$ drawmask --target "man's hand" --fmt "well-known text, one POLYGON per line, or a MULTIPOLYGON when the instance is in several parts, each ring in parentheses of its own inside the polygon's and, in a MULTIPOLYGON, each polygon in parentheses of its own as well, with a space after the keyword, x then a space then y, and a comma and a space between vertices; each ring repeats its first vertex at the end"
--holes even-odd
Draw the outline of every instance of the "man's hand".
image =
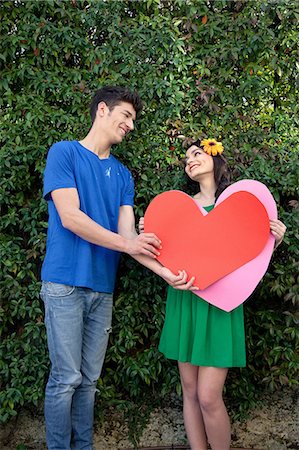
POLYGON ((138 255, 142 254, 150 257, 155 258, 160 255, 159 249, 161 248, 161 242, 154 233, 144 233, 136 236, 132 239, 127 239, 127 247, 125 252, 131 255, 138 255))
POLYGON ((199 288, 193 285, 195 278, 196 277, 191 277, 189 281, 187 283, 188 276, 185 270, 181 271, 179 271, 178 275, 173 274, 170 270, 165 267, 161 268, 160 276, 171 286, 176 289, 181 290, 190 290, 192 291, 199 290, 199 288))
MULTIPOLYGON (((120 207, 118 227, 118 232, 125 240, 125 246, 122 251, 132 256, 136 259, 139 260, 138 256, 144 258, 144 256, 149 257, 153 260, 160 254, 159 250, 161 247, 161 242, 157 236, 153 233, 144 233, 141 235, 137 235, 135 227, 135 219, 132 207, 128 205, 124 205, 120 207)), ((140 262, 143 264, 145 262, 140 262)))
POLYGON ((275 248, 277 248, 280 244, 282 241, 284 237, 286 231, 286 227, 281 221, 277 219, 276 220, 272 219, 274 220, 270 220, 270 228, 271 232, 275 239, 275 248))

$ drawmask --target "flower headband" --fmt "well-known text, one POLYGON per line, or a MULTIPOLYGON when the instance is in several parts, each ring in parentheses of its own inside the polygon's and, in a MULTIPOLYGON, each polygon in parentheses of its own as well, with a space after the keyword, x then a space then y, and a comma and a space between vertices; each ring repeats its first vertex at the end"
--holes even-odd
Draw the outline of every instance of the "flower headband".
POLYGON ((217 141, 214 139, 203 139, 200 143, 200 145, 206 153, 210 155, 215 156, 218 154, 220 155, 223 153, 224 149, 222 143, 217 141))

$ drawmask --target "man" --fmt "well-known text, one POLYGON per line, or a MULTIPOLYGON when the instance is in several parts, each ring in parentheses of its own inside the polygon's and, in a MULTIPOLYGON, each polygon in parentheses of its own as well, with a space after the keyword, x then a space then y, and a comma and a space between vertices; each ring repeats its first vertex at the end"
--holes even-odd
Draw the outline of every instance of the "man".
POLYGON ((96 92, 90 107, 92 126, 86 137, 80 141, 65 141, 54 144, 49 151, 44 177, 44 198, 48 201, 49 221, 46 254, 42 269, 42 285, 41 296, 45 305, 45 319, 51 367, 45 398, 46 440, 49 449, 92 449, 92 439, 94 400, 97 380, 101 371, 111 328, 112 298, 120 252, 127 253, 152 270, 173 286, 180 289, 192 288, 193 278, 187 283, 187 274, 183 271, 176 275, 160 265, 155 258, 159 253, 160 241, 153 233, 147 233, 137 236, 133 208, 134 187, 130 172, 110 152, 111 146, 120 143, 133 128, 137 113, 141 111, 142 104, 138 94, 121 87, 106 86, 96 92))

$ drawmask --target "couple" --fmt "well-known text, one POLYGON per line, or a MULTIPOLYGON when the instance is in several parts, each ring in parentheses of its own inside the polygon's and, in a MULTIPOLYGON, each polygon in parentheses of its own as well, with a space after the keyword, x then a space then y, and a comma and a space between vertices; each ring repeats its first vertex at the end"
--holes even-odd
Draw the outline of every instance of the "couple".
MULTIPOLYGON (((139 94, 122 87, 106 86, 96 92, 90 106, 92 125, 86 137, 79 141, 64 141, 54 144, 49 150, 44 176, 44 198, 48 201, 49 222, 46 253, 42 269, 42 285, 41 294, 45 307, 45 320, 51 368, 45 395, 46 444, 50 450, 92 449, 94 401, 97 381, 101 372, 111 328, 113 293, 120 252, 125 252, 164 279, 170 286, 168 293, 166 316, 159 349, 169 358, 178 360, 183 390, 185 426, 191 449, 206 450, 208 441, 214 450, 227 450, 230 444, 230 423, 222 397, 223 388, 229 366, 245 366, 245 344, 242 306, 227 314, 191 293, 196 287, 184 270, 175 275, 156 260, 161 245, 160 238, 151 233, 136 234, 133 209, 134 199, 134 186, 130 171, 110 153, 111 146, 119 143, 133 129, 137 114, 143 109, 139 94), (234 341, 228 350, 220 355, 213 353, 220 338, 226 344, 234 335, 234 341), (195 340, 199 351, 191 354, 188 350, 195 340), (173 340, 176 329, 180 329, 180 339, 173 340)), ((203 142, 195 142, 186 152, 186 174, 196 183, 199 191, 194 197, 198 203, 209 211, 220 193, 228 184, 227 166, 220 145, 210 140, 203 142)), ((270 227, 278 245, 283 239, 285 227, 279 220, 271 221, 270 227)))

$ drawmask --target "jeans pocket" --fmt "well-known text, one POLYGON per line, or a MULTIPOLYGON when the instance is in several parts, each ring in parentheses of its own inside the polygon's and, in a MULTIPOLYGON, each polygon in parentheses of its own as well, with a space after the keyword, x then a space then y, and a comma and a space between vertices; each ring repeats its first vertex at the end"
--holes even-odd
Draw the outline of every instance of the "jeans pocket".
POLYGON ((76 287, 64 284, 59 283, 47 282, 43 282, 42 284, 41 295, 45 295, 49 297, 66 297, 71 295, 74 291, 76 287))

